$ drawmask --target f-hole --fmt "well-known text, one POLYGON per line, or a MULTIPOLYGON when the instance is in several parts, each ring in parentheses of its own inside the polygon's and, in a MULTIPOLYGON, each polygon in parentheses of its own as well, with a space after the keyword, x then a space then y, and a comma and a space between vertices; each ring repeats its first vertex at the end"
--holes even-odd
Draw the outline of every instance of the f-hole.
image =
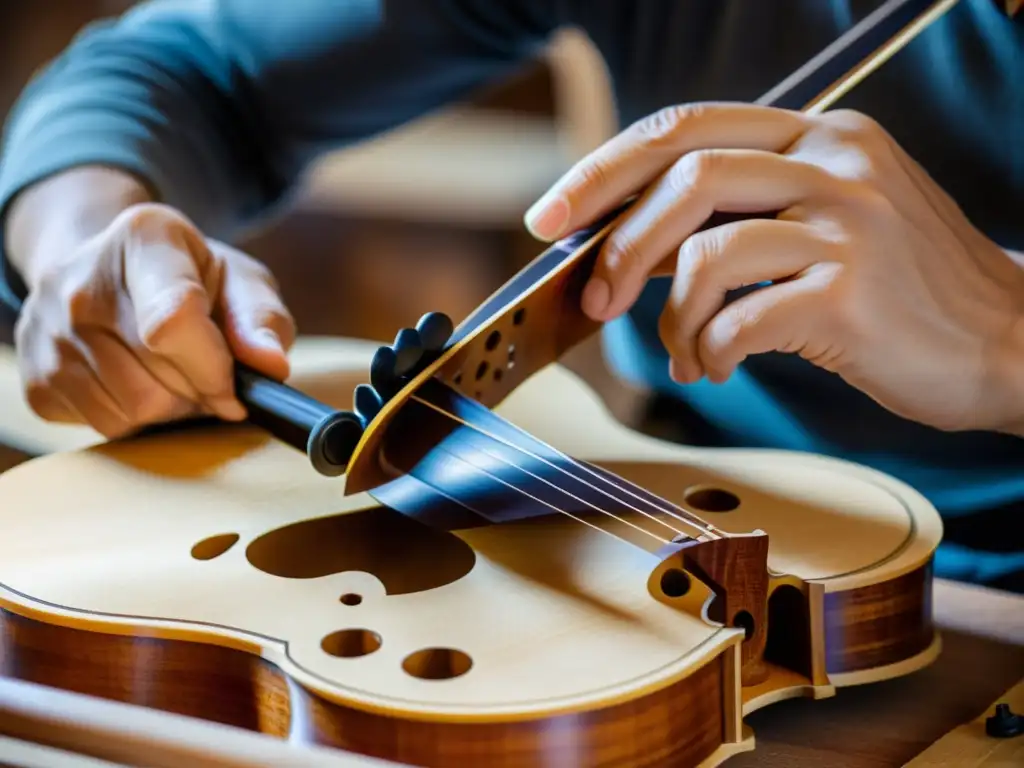
POLYGON ((809 678, 812 678, 810 611, 808 599, 798 588, 791 585, 782 585, 775 590, 768 601, 768 624, 765 660, 809 678))

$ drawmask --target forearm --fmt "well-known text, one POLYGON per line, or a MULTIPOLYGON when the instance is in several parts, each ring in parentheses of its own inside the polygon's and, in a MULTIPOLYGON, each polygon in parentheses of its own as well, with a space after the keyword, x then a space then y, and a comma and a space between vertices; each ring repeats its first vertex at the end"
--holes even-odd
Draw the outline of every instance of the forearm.
POLYGON ((52 257, 68 253, 85 240, 101 232, 122 212, 134 205, 151 201, 153 196, 144 184, 133 176, 122 171, 96 166, 81 166, 49 177, 23 191, 10 205, 5 221, 0 223, 5 238, 3 245, 10 263, 31 290, 52 257))
POLYGON ((0 255, 0 275, 13 290, 6 295, 0 278, 0 298, 16 304, 24 295, 19 273, 40 239, 66 236, 27 232, 38 216, 17 212, 18 223, 10 220, 11 207, 37 210, 32 198, 46 195, 57 207, 45 213, 46 229, 62 218, 84 228, 139 191, 105 184, 97 202, 86 201, 93 176, 72 174, 52 186, 39 182, 80 166, 115 168, 140 180, 158 200, 182 211, 207 235, 227 241, 282 200, 310 162, 327 150, 368 137, 452 100, 518 65, 555 24, 547 0, 524 0, 497 5, 487 0, 424 0, 387 6, 382 0, 305 0, 301 3, 257 3, 223 0, 195 3, 148 0, 115 22, 94 26, 78 37, 23 93, 8 122, 0 165, 0 227, 18 226, 0 238, 21 253, 0 255), (72 190, 67 204, 54 190, 72 190))

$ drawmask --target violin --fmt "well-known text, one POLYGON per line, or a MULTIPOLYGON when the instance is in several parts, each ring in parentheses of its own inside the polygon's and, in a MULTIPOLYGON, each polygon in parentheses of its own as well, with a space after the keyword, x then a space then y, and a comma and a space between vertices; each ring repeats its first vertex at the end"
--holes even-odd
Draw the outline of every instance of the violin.
MULTIPOLYGON (((593 391, 557 361, 600 328, 580 311, 580 291, 617 213, 549 247, 457 326, 436 312, 339 370, 338 407, 239 365, 236 390, 250 413, 247 424, 174 424, 80 450, 32 459, 0 476, 0 675, 415 766, 497 768, 536 766, 716 766, 756 746, 745 716, 791 697, 830 698, 842 688, 903 676, 935 661, 942 644, 932 620, 932 558, 943 533, 938 511, 913 488, 883 473, 838 459, 773 450, 705 449, 670 443, 633 431, 613 418, 593 391)), ((760 101, 814 112, 828 108, 957 1, 891 0, 760 101)))

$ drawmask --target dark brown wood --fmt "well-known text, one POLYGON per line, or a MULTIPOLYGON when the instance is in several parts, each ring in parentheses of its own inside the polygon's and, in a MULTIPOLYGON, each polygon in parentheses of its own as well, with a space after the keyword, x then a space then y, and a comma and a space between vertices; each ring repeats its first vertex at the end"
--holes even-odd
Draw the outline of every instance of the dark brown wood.
POLYGON ((171 641, 137 635, 106 634, 45 623, 0 609, 0 675, 102 698, 129 703, 279 736, 287 736, 290 714, 287 684, 281 672, 255 655, 230 648, 191 642, 171 641))
POLYGON ((325 700, 295 686, 293 698, 282 671, 247 651, 199 643, 94 632, 48 624, 0 609, 0 674, 70 691, 195 717, 286 738, 293 720, 312 726, 296 735, 301 742, 330 746, 408 764, 444 768, 532 768, 539 765, 603 765, 636 768, 674 768, 697 765, 723 742, 726 675, 722 655, 661 690, 590 713, 562 715, 510 723, 487 723, 415 721, 364 711, 325 700))
POLYGON ((726 625, 744 628, 747 633, 741 649, 741 681, 744 686, 756 685, 767 679, 770 671, 764 660, 768 631, 768 587, 769 579, 767 564, 769 537, 761 531, 752 535, 732 536, 699 543, 682 551, 686 568, 707 584, 715 593, 716 597, 709 607, 709 617, 726 625))
POLYGON ((826 666, 830 674, 845 673, 879 667, 909 659, 927 649, 935 637, 932 606, 933 565, 930 559, 927 564, 896 579, 849 591, 825 594, 824 615, 826 638, 826 666))

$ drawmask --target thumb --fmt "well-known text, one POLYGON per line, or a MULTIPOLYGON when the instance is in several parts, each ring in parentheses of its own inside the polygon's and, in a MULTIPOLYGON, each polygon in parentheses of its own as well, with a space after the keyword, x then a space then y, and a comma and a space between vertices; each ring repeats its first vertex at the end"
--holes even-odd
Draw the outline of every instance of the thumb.
POLYGON ((290 366, 287 354, 294 342, 296 333, 294 320, 281 298, 274 277, 264 266, 250 257, 223 244, 211 242, 211 249, 219 256, 224 267, 219 305, 226 340, 234 356, 241 362, 281 382, 290 376, 290 366))

